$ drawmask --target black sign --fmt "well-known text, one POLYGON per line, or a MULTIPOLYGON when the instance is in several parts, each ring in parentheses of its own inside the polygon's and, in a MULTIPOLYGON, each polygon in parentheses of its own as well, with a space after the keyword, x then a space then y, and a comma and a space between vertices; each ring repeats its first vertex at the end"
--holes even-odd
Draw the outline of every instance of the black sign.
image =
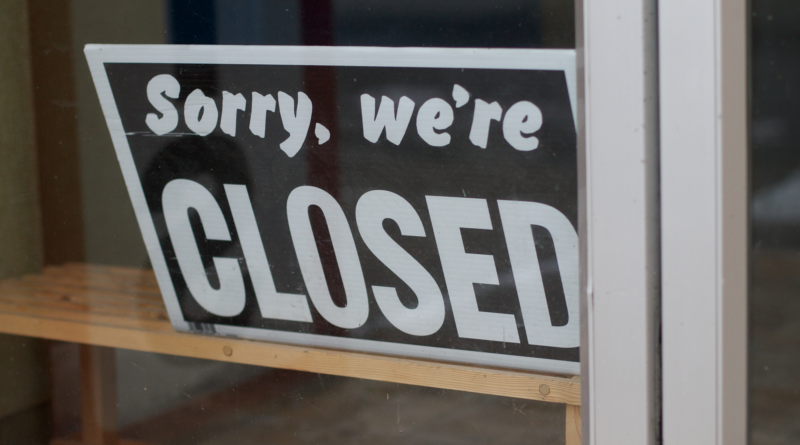
POLYGON ((579 352, 577 197, 577 163, 574 106, 574 57, 573 51, 259 47, 88 46, 86 52, 139 223, 174 326, 179 330, 487 365, 578 373, 579 352))

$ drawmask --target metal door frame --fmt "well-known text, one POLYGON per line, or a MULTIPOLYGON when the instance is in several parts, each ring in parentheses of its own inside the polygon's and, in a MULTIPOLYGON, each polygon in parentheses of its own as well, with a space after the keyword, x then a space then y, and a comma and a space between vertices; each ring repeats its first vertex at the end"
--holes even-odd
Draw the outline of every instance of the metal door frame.
POLYGON ((582 308, 583 441, 590 444, 742 444, 746 443, 747 245, 747 0, 615 0, 577 0, 576 7, 579 90, 579 145, 581 170, 582 308))

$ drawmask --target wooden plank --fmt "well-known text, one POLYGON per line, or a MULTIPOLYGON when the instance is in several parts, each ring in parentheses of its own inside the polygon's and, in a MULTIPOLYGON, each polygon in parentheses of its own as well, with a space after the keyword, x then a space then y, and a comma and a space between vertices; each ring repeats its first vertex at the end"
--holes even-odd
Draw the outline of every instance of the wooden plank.
POLYGON ((113 349, 88 345, 81 345, 80 350, 81 372, 81 440, 87 444, 117 444, 117 405, 115 353, 113 349))
POLYGON ((172 325, 166 320, 155 320, 140 318, 122 317, 114 315, 99 314, 95 312, 65 310, 61 309, 55 309, 45 306, 31 304, 25 300, 22 304, 2 300, 0 295, 0 313, 12 315, 25 315, 36 318, 72 321, 85 324, 101 325, 117 327, 123 327, 154 331, 174 332, 172 325))
POLYGON ((574 405, 566 405, 566 445, 581 445, 582 436, 581 423, 581 407, 574 405))
POLYGON ((79 264, 72 263, 62 266, 52 266, 46 267, 42 273, 45 276, 87 276, 92 278, 101 279, 112 277, 118 280, 125 281, 134 281, 149 285, 158 285, 154 272, 151 270, 128 268, 121 268, 106 266, 79 264))
POLYGON ((106 305, 112 305, 124 307, 147 308, 164 312, 164 305, 162 301, 140 298, 135 294, 102 289, 90 289, 56 285, 46 287, 34 283, 10 280, 0 285, 0 292, 13 294, 17 293, 64 301, 84 302, 93 301, 106 305))
POLYGON ((580 405, 580 382, 563 376, 519 372, 367 354, 198 335, 175 332, 169 324, 162 300, 153 300, 152 285, 156 282, 152 271, 91 265, 71 264, 64 266, 47 268, 42 275, 0 282, 0 332, 99 346, 112 347, 277 368, 481 393, 575 405, 580 405))
MULTIPOLYGON (((50 441, 50 445, 98 445, 93 443, 83 441, 79 439, 71 439, 55 438, 50 441)), ((155 445, 127 439, 117 438, 113 445, 155 445)))
POLYGON ((149 280, 153 283, 157 283, 153 270, 101 265, 97 265, 81 263, 68 263, 62 266, 52 268, 55 272, 66 271, 81 271, 95 275, 108 275, 120 278, 128 277, 149 280))
POLYGON ((56 284, 35 283, 26 281, 11 279, 0 283, 0 297, 15 297, 66 302, 84 303, 102 306, 113 306, 134 308, 140 310, 148 309, 153 311, 166 313, 163 301, 144 296, 135 289, 127 289, 112 290, 90 287, 73 287, 56 284))
POLYGON ((35 275, 29 275, 13 281, 20 281, 26 283, 31 283, 34 285, 50 287, 59 285, 65 288, 71 289, 94 290, 107 290, 122 293, 131 294, 131 288, 135 289, 136 294, 139 298, 148 300, 161 301, 161 296, 160 291, 157 286, 153 286, 134 283, 128 283, 117 280, 112 277, 100 280, 93 277, 78 276, 72 275, 55 276, 35 275))
POLYGON ((39 298, 36 296, 27 296, 16 294, 0 294, 0 301, 21 304, 28 304, 57 309, 76 311, 91 312, 109 315, 125 316, 145 319, 158 320, 167 320, 168 318, 165 312, 159 311, 150 311, 138 310, 130 308, 120 308, 106 305, 78 303, 69 301, 63 301, 44 298, 39 298))
POLYGON ((114 326, 97 325, 63 320, 47 319, 16 314, 0 313, 0 332, 12 334, 72 342, 221 361, 391 382, 504 396, 575 405, 580 405, 580 383, 565 377, 552 376, 389 357, 374 355, 215 337, 209 337, 175 332, 153 331, 114 326), (543 384, 550 388, 546 395, 541 389, 543 384))
POLYGON ((47 268, 42 275, 30 276, 28 278, 40 278, 44 281, 51 283, 61 282, 66 283, 89 283, 95 286, 136 287, 141 291, 145 291, 149 293, 159 293, 158 283, 155 281, 155 277, 150 275, 129 276, 86 271, 81 269, 69 270, 62 270, 47 268))
POLYGON ((154 295, 160 297, 160 291, 156 282, 148 280, 142 279, 119 277, 111 275, 89 274, 80 271, 76 271, 68 273, 46 273, 42 275, 29 275, 21 278, 26 281, 36 281, 48 285, 56 283, 68 284, 78 286, 97 288, 124 289, 135 287, 138 293, 143 293, 151 297, 154 295))

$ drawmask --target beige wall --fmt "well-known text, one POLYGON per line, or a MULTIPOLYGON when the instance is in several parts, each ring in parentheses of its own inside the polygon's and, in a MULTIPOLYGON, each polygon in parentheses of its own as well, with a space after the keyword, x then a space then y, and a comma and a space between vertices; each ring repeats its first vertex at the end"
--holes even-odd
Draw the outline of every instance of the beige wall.
POLYGON ((167 43, 164 1, 158 0, 72 0, 71 5, 72 34, 78 120, 78 135, 81 171, 84 235, 86 246, 86 262, 142 267, 148 263, 147 255, 120 169, 83 52, 84 45, 90 43, 113 44, 152 44, 167 43))
MULTIPOLYGON (((31 72, 29 58, 27 6, 25 0, 0 0, 0 105, 0 279, 38 271, 42 262, 42 252, 33 122, 31 72)), ((48 396, 45 342, 25 338, 0 335, 0 436, 11 443, 39 443, 46 438, 47 415, 45 402, 48 396)))
POLYGON ((0 279, 38 270, 42 260, 42 255, 37 184, 31 87, 26 3, 21 0, 0 0, 0 89, 0 279))

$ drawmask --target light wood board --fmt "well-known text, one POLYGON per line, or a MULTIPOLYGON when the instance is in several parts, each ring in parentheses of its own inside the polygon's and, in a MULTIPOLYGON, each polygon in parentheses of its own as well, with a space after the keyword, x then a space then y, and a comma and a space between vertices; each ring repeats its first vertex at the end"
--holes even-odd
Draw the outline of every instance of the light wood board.
POLYGON ((341 351, 181 333, 174 331, 169 323, 152 271, 71 264, 63 267, 45 269, 43 274, 0 282, 0 332, 4 333, 71 342, 294 370, 512 397, 580 406, 580 381, 569 376, 547 375, 341 351))

